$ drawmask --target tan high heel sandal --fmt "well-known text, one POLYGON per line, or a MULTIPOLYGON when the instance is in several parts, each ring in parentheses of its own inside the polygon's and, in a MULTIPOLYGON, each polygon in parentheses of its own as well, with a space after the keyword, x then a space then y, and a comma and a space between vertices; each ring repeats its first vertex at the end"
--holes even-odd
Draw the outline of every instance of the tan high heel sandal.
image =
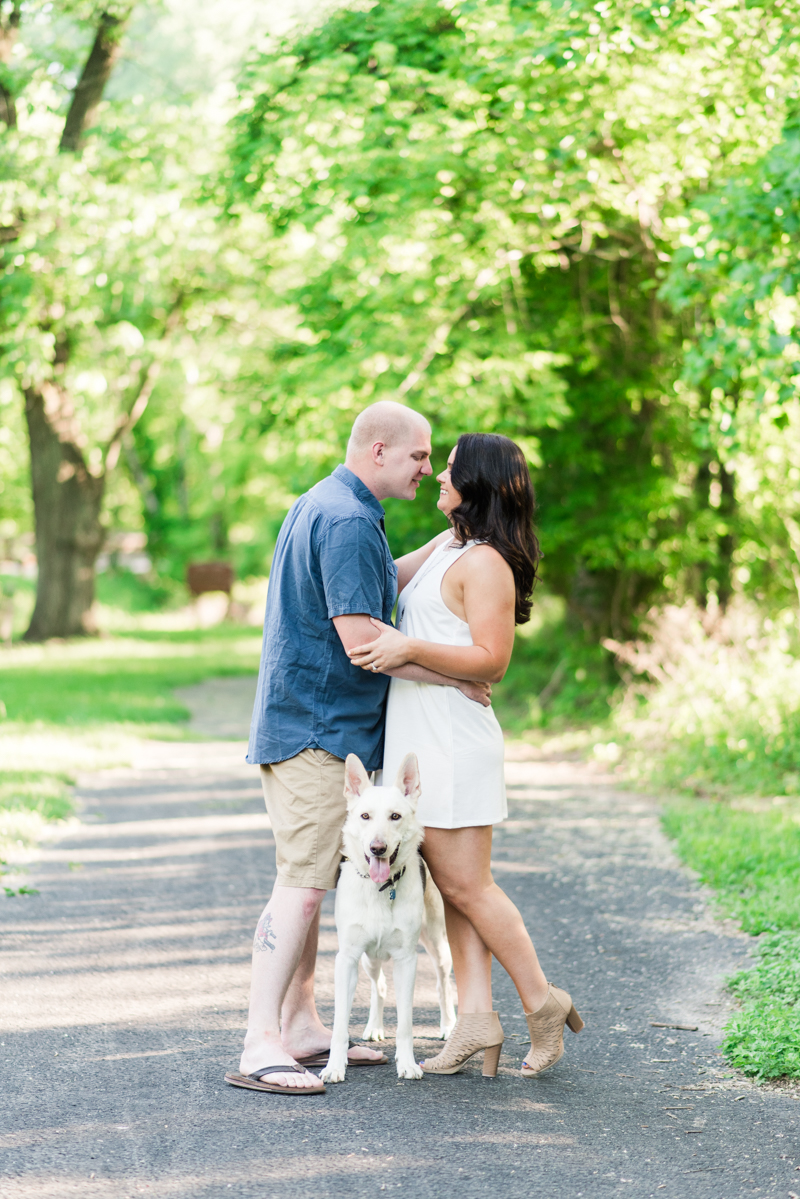
POLYGON ((549 983, 547 998, 542 1006, 533 1013, 525 1013, 531 1040, 531 1048, 522 1066, 521 1072, 523 1077, 537 1076, 557 1063, 564 1054, 563 1031, 565 1022, 576 1035, 585 1025, 576 1010, 568 993, 549 983))
POLYGON ((459 1071, 468 1060, 477 1053, 484 1050, 483 1077, 496 1077, 504 1036, 497 1011, 459 1015, 455 1026, 442 1049, 433 1059, 419 1063, 425 1073, 453 1074, 459 1071))

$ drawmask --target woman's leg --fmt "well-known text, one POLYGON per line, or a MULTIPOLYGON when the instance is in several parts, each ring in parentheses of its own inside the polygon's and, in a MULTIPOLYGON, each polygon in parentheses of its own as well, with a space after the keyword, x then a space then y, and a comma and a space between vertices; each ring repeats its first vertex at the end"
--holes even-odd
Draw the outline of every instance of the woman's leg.
POLYGON ((456 982, 459 1014, 492 1011, 491 954, 468 919, 445 899, 444 906, 448 939, 452 953, 454 974, 456 982))
MULTIPOLYGON (((469 1002, 473 995, 485 997, 478 981, 482 975, 476 943, 464 927, 468 923, 485 950, 494 955, 511 977, 517 989, 526 1012, 536 1011, 547 999, 548 985, 529 935, 515 905, 494 881, 490 869, 492 825, 454 829, 426 828, 423 852, 433 878, 445 901, 449 935, 451 925, 449 909, 453 909, 464 923, 454 921, 458 950, 453 945, 454 965, 457 952, 462 952, 469 1002)), ((459 989, 459 1011, 461 1011, 461 993, 459 989)))

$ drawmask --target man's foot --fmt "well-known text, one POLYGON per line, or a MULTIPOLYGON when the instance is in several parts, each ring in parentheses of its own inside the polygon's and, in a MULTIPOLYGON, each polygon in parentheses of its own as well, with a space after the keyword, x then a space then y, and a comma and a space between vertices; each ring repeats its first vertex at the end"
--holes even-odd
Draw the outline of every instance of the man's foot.
MULTIPOLYGON (((284 1044, 287 1051, 293 1054, 298 1061, 314 1056, 328 1053, 330 1049, 332 1033, 321 1024, 317 1029, 297 1030, 294 1034, 284 1031, 284 1044)), ((385 1057, 381 1050, 376 1051, 361 1045, 350 1047, 348 1054, 348 1062, 369 1061, 380 1062, 385 1057)))
MULTIPOLYGON (((267 1066, 281 1065, 294 1066, 298 1064, 289 1054, 278 1037, 264 1037, 257 1040, 248 1034, 245 1040, 245 1047, 240 1062, 239 1069, 241 1074, 247 1076, 267 1066)), ((320 1085, 317 1077, 307 1072, 301 1074, 289 1072, 269 1074, 269 1081, 278 1085, 301 1090, 320 1085)))

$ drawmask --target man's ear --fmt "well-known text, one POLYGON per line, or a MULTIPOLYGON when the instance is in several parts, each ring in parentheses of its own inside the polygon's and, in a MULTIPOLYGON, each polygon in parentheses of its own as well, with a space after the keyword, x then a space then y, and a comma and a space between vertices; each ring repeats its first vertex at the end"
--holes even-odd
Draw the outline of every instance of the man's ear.
POLYGON ((399 769, 396 780, 396 785, 403 795, 416 805, 420 795, 421 789, 418 760, 415 754, 411 753, 404 758, 399 769))
POLYGON ((370 785, 369 777, 359 758, 354 754, 348 754, 345 763, 345 774, 344 795, 350 807, 355 801, 361 797, 370 785))

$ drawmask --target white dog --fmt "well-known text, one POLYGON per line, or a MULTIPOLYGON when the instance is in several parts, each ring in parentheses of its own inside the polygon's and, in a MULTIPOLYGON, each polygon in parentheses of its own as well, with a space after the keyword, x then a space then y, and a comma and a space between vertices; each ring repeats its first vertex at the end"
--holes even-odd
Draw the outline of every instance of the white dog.
POLYGON ((346 758, 345 790, 349 810, 343 830, 344 859, 336 891, 335 914, 339 945, 335 966, 335 1017, 329 1062, 320 1075, 322 1082, 343 1082, 346 1075, 350 1016, 358 975, 358 964, 361 959, 371 980, 371 1004, 365 1039, 383 1041, 383 1011, 386 988, 381 964, 392 956, 397 1013, 396 1065, 399 1078, 420 1079, 423 1073, 414 1059, 412 1021, 418 943, 421 939, 435 966, 440 1007, 440 1036, 446 1037, 456 1022, 450 977, 452 960, 445 932, 443 901, 417 851, 424 833, 415 816, 421 781, 416 756, 410 753, 403 761, 394 786, 373 786, 360 760, 353 753, 346 758))

